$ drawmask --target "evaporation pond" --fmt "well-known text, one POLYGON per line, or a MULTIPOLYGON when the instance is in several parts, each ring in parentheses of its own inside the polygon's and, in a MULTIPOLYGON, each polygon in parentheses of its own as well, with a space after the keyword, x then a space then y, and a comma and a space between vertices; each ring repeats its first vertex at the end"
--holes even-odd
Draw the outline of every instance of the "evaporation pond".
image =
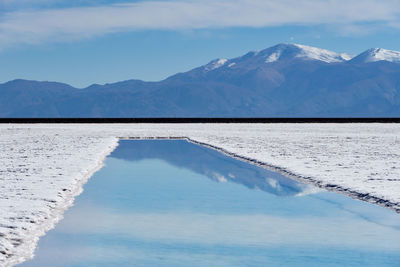
POLYGON ((84 190, 54 229, 40 239, 34 258, 20 266, 202 266, 400 266, 400 215, 390 210, 334 193, 318 190, 314 187, 294 181, 281 175, 226 156, 216 151, 181 140, 124 140, 112 154, 106 158, 104 167, 92 176, 84 186, 84 190))

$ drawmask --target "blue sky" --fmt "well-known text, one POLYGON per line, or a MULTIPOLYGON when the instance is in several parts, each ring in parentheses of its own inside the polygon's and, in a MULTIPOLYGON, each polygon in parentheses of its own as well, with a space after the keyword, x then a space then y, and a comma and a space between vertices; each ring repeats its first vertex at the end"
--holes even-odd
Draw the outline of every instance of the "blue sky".
POLYGON ((270 0, 175 0, 139 1, 117 0, 0 0, 0 83, 17 78, 66 82, 77 87, 84 87, 94 83, 106 83, 130 79, 161 80, 172 74, 185 71, 204 64, 215 58, 229 58, 239 56, 251 50, 260 50, 279 43, 297 43, 319 47, 339 52, 357 54, 371 47, 378 47, 400 51, 400 0, 307 0, 303 1, 287 0, 274 1, 270 0))

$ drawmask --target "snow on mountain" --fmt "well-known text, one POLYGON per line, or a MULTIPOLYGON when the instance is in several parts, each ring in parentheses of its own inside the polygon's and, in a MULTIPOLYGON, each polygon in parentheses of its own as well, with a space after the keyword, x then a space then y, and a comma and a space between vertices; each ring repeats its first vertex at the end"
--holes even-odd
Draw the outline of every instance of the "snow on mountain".
POLYGON ((359 63, 364 63, 382 61, 387 61, 396 63, 400 63, 400 51, 386 50, 387 49, 377 48, 371 48, 362 53, 356 57, 351 61, 359 63))
POLYGON ((276 61, 280 58, 281 54, 281 51, 276 51, 278 52, 275 52, 269 55, 265 61, 267 63, 275 62, 276 61))
POLYGON ((211 62, 204 66, 204 68, 206 71, 210 71, 218 68, 224 65, 225 65, 225 63, 229 60, 225 59, 218 59, 211 61, 211 62))
POLYGON ((366 63, 380 61, 387 61, 396 63, 400 63, 400 51, 395 51, 378 48, 372 48, 354 57, 345 53, 339 53, 315 47, 297 44, 286 44, 282 43, 263 50, 249 52, 243 56, 231 59, 216 59, 203 66, 204 70, 208 72, 222 67, 226 67, 230 68, 238 64, 241 66, 253 66, 253 67, 275 62, 286 60, 300 59, 303 60, 314 60, 327 63, 346 62, 366 63))
POLYGON ((280 44, 262 51, 258 54, 262 54, 265 58, 265 62, 269 63, 277 61, 281 59, 295 58, 299 58, 307 60, 317 60, 329 63, 336 62, 342 62, 348 60, 349 56, 346 54, 340 54, 327 50, 314 47, 297 44, 280 44))
POLYGON ((380 61, 387 61, 396 63, 400 63, 400 51, 395 51, 378 48, 372 48, 362 53, 355 57, 345 53, 339 53, 315 47, 297 44, 279 44, 263 50, 250 52, 243 56, 231 59, 216 59, 204 66, 204 71, 211 71, 224 66, 230 68, 239 63, 248 65, 249 64, 253 66, 266 64, 286 60, 298 59, 307 60, 315 60, 327 63, 346 62, 346 61, 360 63, 364 63, 380 61))
POLYGON ((205 71, 211 71, 219 68, 225 65, 230 68, 238 63, 242 63, 253 65, 253 66, 261 64, 270 63, 282 60, 300 59, 305 60, 316 60, 328 63, 339 62, 343 62, 352 58, 349 55, 336 53, 331 51, 314 47, 296 44, 279 44, 272 47, 259 51, 250 52, 243 56, 231 59, 217 59, 212 61, 203 67, 205 71))

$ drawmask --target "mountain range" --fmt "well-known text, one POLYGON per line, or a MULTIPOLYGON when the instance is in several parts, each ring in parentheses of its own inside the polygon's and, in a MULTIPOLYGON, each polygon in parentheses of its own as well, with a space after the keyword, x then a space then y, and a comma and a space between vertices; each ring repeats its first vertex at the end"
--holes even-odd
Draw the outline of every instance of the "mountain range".
POLYGON ((295 44, 280 44, 260 51, 254 51, 233 59, 216 59, 207 64, 183 73, 179 73, 158 82, 147 82, 139 80, 131 80, 101 85, 95 84, 80 90, 64 83, 31 81, 19 79, 0 84, 0 117, 14 118, 19 117, 47 117, 51 118, 62 117, 66 118, 77 117, 98 118, 123 117, 400 117, 400 52, 376 48, 370 49, 354 57, 318 48, 295 44))

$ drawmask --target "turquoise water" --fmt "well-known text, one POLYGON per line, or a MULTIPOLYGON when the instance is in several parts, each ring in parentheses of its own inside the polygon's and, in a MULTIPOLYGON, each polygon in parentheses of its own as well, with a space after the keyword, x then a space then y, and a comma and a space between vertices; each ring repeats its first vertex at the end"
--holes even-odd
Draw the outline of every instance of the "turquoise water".
POLYGON ((53 230, 40 239, 34 259, 20 266, 400 266, 400 216, 392 211, 338 194, 318 190, 314 187, 296 182, 281 175, 225 156, 215 151, 180 140, 171 141, 161 140, 143 141, 121 140, 120 145, 106 160, 104 167, 94 175, 84 187, 84 191, 53 230))

